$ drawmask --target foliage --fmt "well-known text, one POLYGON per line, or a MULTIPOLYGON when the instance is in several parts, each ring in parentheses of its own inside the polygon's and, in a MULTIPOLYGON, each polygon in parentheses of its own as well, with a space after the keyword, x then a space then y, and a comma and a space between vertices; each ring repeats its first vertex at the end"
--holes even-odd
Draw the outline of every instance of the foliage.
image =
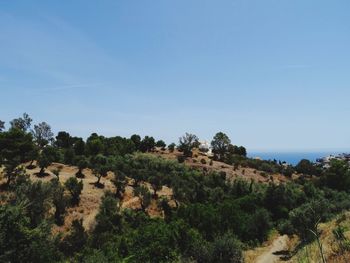
POLYGON ((178 149, 183 152, 184 156, 189 157, 193 156, 192 155, 192 149, 199 146, 199 141, 197 136, 193 134, 188 133, 184 133, 186 134, 179 138, 179 142, 178 149))
POLYGON ((231 140, 229 138, 226 134, 222 132, 218 132, 214 137, 211 143, 213 153, 218 156, 219 161, 220 160, 223 160, 228 150, 229 145, 231 144, 231 140))
POLYGON ((18 166, 24 162, 29 161, 32 153, 35 149, 32 138, 31 134, 26 133, 19 129, 11 129, 8 131, 0 133, 0 165, 3 165, 5 168, 5 174, 7 178, 8 185, 14 178, 18 171, 18 166))
POLYGON ((65 185, 66 189, 70 192, 71 196, 71 204, 73 205, 75 205, 79 204, 80 199, 80 195, 83 189, 83 183, 82 181, 78 181, 76 177, 70 177, 65 183, 65 185))
POLYGON ((42 148, 48 144, 49 143, 53 141, 53 135, 54 135, 51 129, 50 125, 45 122, 42 122, 34 126, 34 128, 32 131, 33 136, 35 140, 35 141, 40 148, 42 148))
POLYGON ((10 122, 11 128, 12 129, 18 129, 24 131, 22 132, 26 132, 30 128, 32 120, 27 113, 23 113, 23 118, 19 117, 21 118, 14 119, 10 122))

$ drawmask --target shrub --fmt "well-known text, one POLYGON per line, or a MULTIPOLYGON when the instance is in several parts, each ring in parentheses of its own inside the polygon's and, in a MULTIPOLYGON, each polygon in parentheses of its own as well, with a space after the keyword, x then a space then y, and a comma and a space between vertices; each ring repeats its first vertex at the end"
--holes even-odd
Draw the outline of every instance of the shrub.
POLYGON ((186 157, 182 155, 179 155, 177 158, 177 159, 179 163, 183 163, 186 159, 186 157))

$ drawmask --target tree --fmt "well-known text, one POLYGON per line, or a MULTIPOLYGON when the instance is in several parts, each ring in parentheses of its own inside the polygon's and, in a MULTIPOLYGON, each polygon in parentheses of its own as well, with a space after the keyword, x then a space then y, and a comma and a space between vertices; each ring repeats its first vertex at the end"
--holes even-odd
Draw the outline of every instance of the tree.
POLYGON ((16 171, 19 165, 30 160, 30 155, 35 149, 32 138, 31 134, 25 133, 24 131, 17 129, 11 129, 8 131, 0 133, 0 165, 3 165, 5 168, 5 174, 7 178, 7 184, 10 184, 11 181, 15 176, 18 171, 16 171))
POLYGON ((0 206, 0 227, 1 231, 0 238, 0 262, 53 262, 53 258, 60 262, 60 256, 52 241, 48 224, 42 224, 37 227, 31 227, 29 219, 26 213, 26 208, 24 204, 11 204, 4 204, 0 206))
POLYGON ((107 165, 107 159, 104 155, 100 154, 93 156, 90 160, 90 165, 94 175, 97 177, 97 181, 95 183, 96 186, 102 186, 100 183, 101 176, 102 177, 108 176, 107 175, 107 171, 108 173, 109 168, 107 165))
POLYGON ((59 175, 62 169, 62 166, 57 167, 59 168, 54 169, 51 171, 56 177, 59 182, 59 175))
POLYGON ((5 128, 5 122, 4 122, 0 120, 0 132, 4 130, 5 128))
POLYGON ((165 148, 166 146, 165 142, 162 140, 158 140, 155 145, 157 147, 165 148))
POLYGON ((38 146, 43 149, 47 144, 53 141, 53 132, 51 131, 51 127, 46 122, 42 122, 37 125, 34 125, 34 130, 32 130, 32 133, 35 140, 38 146))
POLYGON ((67 149, 73 146, 73 139, 68 132, 62 131, 61 131, 57 133, 55 144, 57 147, 67 149))
POLYGON ((153 137, 145 136, 143 140, 141 142, 140 146, 140 150, 143 152, 149 152, 153 150, 155 146, 155 139, 153 137))
POLYGON ((101 206, 100 204, 99 212, 96 217, 96 226, 94 230, 93 236, 93 240, 97 247, 103 246, 103 244, 112 236, 120 233, 122 225, 122 218, 120 214, 120 205, 117 199, 114 198, 110 192, 106 192, 101 201, 101 206))
POLYGON ((168 148, 169 152, 173 152, 175 150, 176 144, 174 143, 172 143, 168 145, 168 148))
POLYGON ((319 174, 316 167, 315 166, 312 162, 306 159, 302 159, 295 167, 296 171, 299 173, 311 175, 317 175, 319 174))
POLYGON ((85 151, 85 143, 82 138, 77 138, 74 143, 73 146, 73 150, 74 148, 75 155, 84 155, 85 151))
POLYGON ((332 160, 330 164, 330 166, 324 173, 321 178, 321 181, 324 186, 341 191, 350 191, 350 168, 349 164, 345 161, 337 160, 332 160))
POLYGON ((77 162, 78 170, 76 174, 77 177, 79 178, 83 178, 85 177, 82 171, 89 166, 89 163, 86 157, 84 156, 80 156, 82 157, 79 157, 77 162))
POLYGON ((192 149, 199 146, 199 141, 197 136, 193 134, 187 133, 185 135, 179 138, 179 144, 178 149, 183 152, 183 155, 187 157, 191 157, 192 155, 192 149))
POLYGON ((23 118, 19 117, 21 118, 14 119, 10 122, 11 128, 12 129, 19 129, 25 132, 30 128, 32 120, 27 113, 23 113, 23 118))
POLYGON ((103 146, 102 136, 98 136, 96 133, 92 133, 88 139, 87 138, 86 147, 87 153, 91 155, 96 155, 103 152, 104 144, 103 146))
POLYGON ((130 138, 133 142, 136 148, 136 149, 140 150, 141 141, 141 137, 139 135, 135 134, 130 137, 130 138))
POLYGON ((72 199, 71 197, 71 201, 72 205, 78 205, 80 200, 80 195, 83 189, 83 182, 81 181, 78 182, 77 178, 75 177, 70 177, 65 183, 65 185, 66 189, 70 192, 72 199))
POLYGON ((26 205, 27 214, 30 220, 30 224, 32 227, 36 227, 43 223, 48 212, 50 208, 52 189, 50 183, 41 181, 36 181, 32 182, 29 180, 23 180, 23 183, 15 186, 16 200, 17 203, 25 203, 26 205))
POLYGON ((145 213, 146 208, 150 205, 151 199, 151 195, 147 187, 146 187, 142 185, 135 188, 134 189, 134 195, 140 198, 141 205, 142 211, 144 211, 145 213))
POLYGON ((37 174, 40 176, 44 176, 44 172, 46 167, 47 167, 53 162, 56 160, 56 152, 55 148, 51 146, 48 146, 44 148, 39 155, 38 162, 40 169, 39 173, 37 174))
POLYGON ((211 141, 212 150, 215 155, 217 155, 219 160, 223 160, 225 156, 225 155, 228 151, 228 148, 231 143, 230 139, 229 138, 226 134, 222 132, 218 132, 213 138, 212 143, 211 141))
POLYGON ((213 261, 211 262, 224 263, 239 263, 243 262, 243 258, 241 246, 240 242, 231 234, 227 233, 222 236, 217 237, 214 241, 213 244, 212 252, 211 256, 213 261))
POLYGON ((58 179, 54 179, 51 181, 52 193, 52 201, 55 208, 54 218, 57 225, 63 225, 64 221, 64 215, 66 211, 67 203, 67 199, 64 194, 64 188, 58 179))
POLYGON ((155 172, 149 179, 150 184, 151 184, 154 191, 153 197, 156 199, 158 197, 156 192, 162 189, 162 174, 159 172, 155 172))
POLYGON ((125 186, 126 188, 127 182, 126 177, 124 173, 120 171, 115 171, 114 173, 115 175, 113 180, 112 181, 116 188, 116 197, 120 199, 122 198, 125 191, 125 186))
POLYGON ((73 220, 71 229, 68 235, 65 236, 60 245, 60 249, 66 256, 70 256, 74 255, 74 253, 81 251, 87 243, 88 235, 85 230, 83 225, 83 221, 82 219, 78 220, 76 219, 74 220, 73 220))

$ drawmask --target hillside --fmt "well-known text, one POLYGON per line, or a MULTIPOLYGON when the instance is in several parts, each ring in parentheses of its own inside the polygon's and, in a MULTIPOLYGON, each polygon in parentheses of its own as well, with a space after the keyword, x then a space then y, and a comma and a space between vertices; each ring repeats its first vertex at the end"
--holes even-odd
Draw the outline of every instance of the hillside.
MULTIPOLYGON (((281 256, 288 260, 294 260, 315 240, 314 234, 320 230, 315 224, 328 222, 346 210, 350 210, 349 177, 349 164, 338 160, 332 161, 326 170, 307 160, 302 160, 296 167, 280 162, 246 158, 246 149, 242 146, 233 145, 226 134, 219 132, 214 136, 212 143, 214 151, 210 158, 198 150, 200 146, 197 136, 187 133, 181 137, 177 148, 174 143, 167 147, 162 140, 156 142, 154 137, 134 135, 128 138, 118 136, 106 137, 94 133, 85 140, 62 131, 54 139, 48 123, 39 123, 35 131, 27 132, 28 128, 14 126, 26 120, 18 119, 9 130, 0 132, 0 158, 2 178, 0 182, 0 261, 11 262, 169 262, 230 263, 252 262, 263 263, 280 260, 281 256)), ((328 256, 338 256, 325 250, 328 256)), ((347 255, 343 247, 342 255, 347 255)))
MULTIPOLYGON (((290 181, 299 177, 299 175, 295 174, 290 178, 283 175, 279 173, 268 173, 253 168, 240 166, 236 167, 223 162, 213 160, 206 155, 207 154, 201 152, 197 149, 193 149, 193 157, 186 158, 184 162, 187 166, 202 170, 205 172, 215 171, 216 172, 223 172, 226 174, 228 181, 233 181, 237 178, 247 180, 252 180, 259 183, 267 183, 271 182, 276 184, 283 183, 290 181)), ((184 153, 174 150, 172 153, 168 150, 161 150, 158 146, 152 154, 159 156, 166 159, 175 160, 180 156, 184 153)))
MULTIPOLYGON (((105 191, 115 192, 116 188, 111 181, 114 177, 114 172, 108 172, 107 176, 102 178, 103 189, 95 186, 96 178, 90 168, 87 168, 82 171, 85 176, 82 180, 84 186, 81 195, 81 199, 78 206, 69 208, 65 217, 65 224, 59 227, 55 226, 54 231, 63 232, 69 231, 72 221, 76 219, 83 219, 83 225, 88 231, 94 227, 95 217, 97 214, 101 203, 101 199, 105 191)), ((273 182, 278 184, 290 181, 290 179, 280 174, 274 174, 266 175, 266 173, 252 168, 245 168, 239 167, 235 169, 234 166, 217 161, 212 161, 212 165, 209 165, 211 159, 204 154, 195 149, 193 158, 187 158, 183 164, 193 168, 206 171, 207 174, 212 171, 219 172, 225 172, 227 180, 232 182, 236 179, 241 179, 249 181, 253 180, 258 183, 266 183, 273 182), (206 165, 200 162, 201 159, 206 159, 206 165)), ((52 163, 46 170, 46 177, 38 177, 39 167, 32 169, 26 169, 26 173, 30 175, 31 180, 36 181, 38 180, 47 182, 57 177, 51 172, 56 169, 60 168, 59 181, 63 184, 71 177, 75 177, 79 167, 58 163, 52 163)), ((128 182, 121 203, 122 208, 137 209, 141 208, 139 197, 135 197, 133 193, 132 179, 128 177, 128 182)), ((176 160, 182 153, 177 151, 171 152, 158 148, 149 155, 154 155, 165 159, 176 160)), ((175 206, 173 198, 172 189, 166 186, 162 186, 162 189, 158 191, 159 198, 164 197, 168 199, 171 206, 175 206)), ((157 205, 156 200, 153 200, 147 209, 147 213, 152 217, 163 217, 162 212, 157 205)), ((154 191, 148 182, 143 183, 150 191, 154 191)))

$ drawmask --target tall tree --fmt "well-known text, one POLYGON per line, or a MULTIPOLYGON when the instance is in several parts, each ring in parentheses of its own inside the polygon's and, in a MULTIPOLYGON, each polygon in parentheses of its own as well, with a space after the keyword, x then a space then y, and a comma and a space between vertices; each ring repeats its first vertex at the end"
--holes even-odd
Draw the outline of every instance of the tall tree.
POLYGON ((71 201, 72 205, 78 205, 80 200, 80 195, 83 189, 83 183, 82 181, 78 181, 76 177, 70 177, 64 184, 66 188, 70 193, 72 198, 71 197, 71 201))
POLYGON ((38 163, 40 168, 39 175, 42 176, 44 175, 45 168, 49 166, 50 164, 56 160, 56 153, 57 155, 55 148, 51 146, 48 146, 43 149, 39 155, 38 159, 38 163))
POLYGON ((57 225, 63 225, 64 221, 64 215, 66 211, 67 203, 67 199, 65 195, 64 194, 64 188, 57 178, 56 180, 56 178, 51 181, 52 189, 52 201, 55 208, 54 218, 57 225))
POLYGON ((14 119, 10 122, 11 128, 14 128, 19 129, 25 132, 30 128, 32 120, 27 113, 23 113, 23 117, 20 117, 16 119, 14 119))
POLYGON ((32 133, 37 144, 40 148, 44 148, 47 144, 53 141, 53 135, 54 135, 51 129, 50 125, 45 122, 42 122, 37 125, 34 125, 34 130, 32 130, 32 133))
POLYGON ((9 184, 13 178, 14 178, 18 171, 17 170, 18 166, 23 163, 30 160, 30 155, 35 148, 33 142, 32 135, 23 131, 19 129, 11 129, 8 131, 0 133, 0 165, 3 165, 5 168, 5 172, 7 179, 7 183, 9 184))
POLYGON ((222 132, 218 132, 213 138, 211 144, 213 151, 213 153, 217 155, 220 160, 224 160, 223 159, 228 150, 229 146, 231 143, 230 139, 229 138, 226 134, 222 132))
POLYGON ((154 138, 149 136, 145 136, 143 140, 141 142, 140 146, 140 150, 143 152, 149 152, 153 150, 155 146, 155 140, 154 138))
POLYGON ((73 143, 73 139, 68 132, 63 131, 59 131, 56 137, 55 145, 60 148, 68 149, 68 148, 72 147, 73 143))
POLYGON ((101 177, 105 177, 106 176, 109 169, 108 170, 107 161, 108 161, 106 157, 104 155, 98 154, 98 155, 91 157, 90 162, 91 169, 93 170, 93 174, 97 177, 97 181, 95 182, 96 186, 102 186, 100 183, 100 181, 101 177))
POLYGON ((199 140, 197 136, 193 134, 187 133, 185 135, 179 138, 179 144, 178 149, 183 152, 184 156, 189 157, 193 156, 192 155, 192 149, 199 146, 199 140))

